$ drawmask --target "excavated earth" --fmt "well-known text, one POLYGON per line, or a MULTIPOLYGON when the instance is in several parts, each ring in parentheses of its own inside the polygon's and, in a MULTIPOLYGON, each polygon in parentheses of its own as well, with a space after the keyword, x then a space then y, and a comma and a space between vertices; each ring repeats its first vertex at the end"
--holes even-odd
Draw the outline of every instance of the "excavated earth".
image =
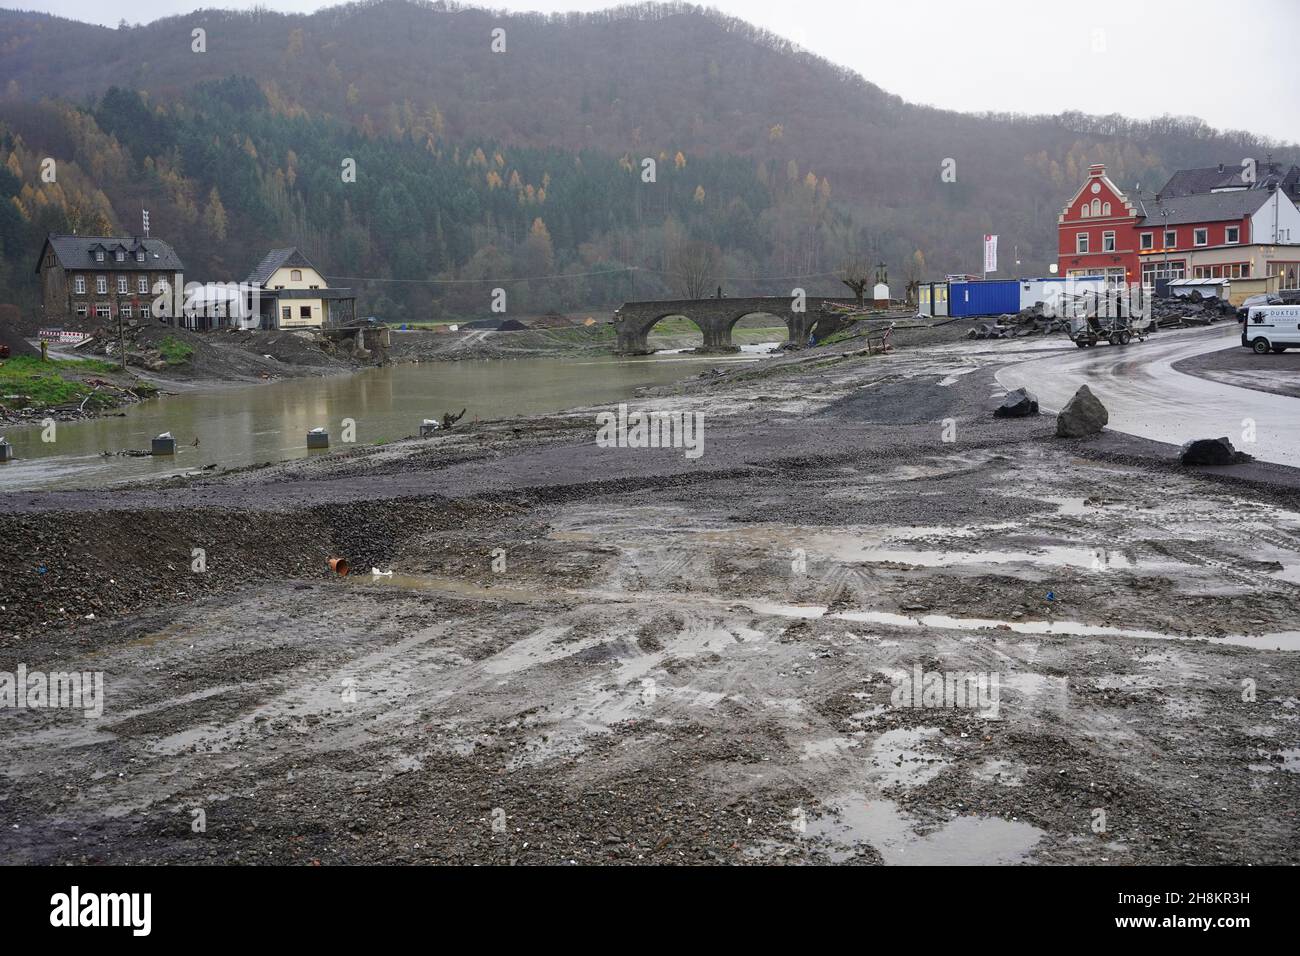
POLYGON ((1300 485, 1293 471, 1265 466, 1180 470, 1170 448, 1111 435, 1073 442, 1055 438, 1052 417, 996 420, 995 366, 1029 354, 1016 343, 867 356, 805 352, 648 393, 632 407, 704 414, 704 451, 597 447, 595 408, 156 486, 0 495, 7 572, 0 580, 0 669, 103 672, 106 702, 99 718, 71 709, 0 709, 0 860, 12 863, 776 863, 1297 864, 1300 812, 1300 485), (998 687, 997 707, 909 706, 895 694, 901 674, 979 674, 998 687), (351 561, 349 577, 328 572, 329 556, 351 561))

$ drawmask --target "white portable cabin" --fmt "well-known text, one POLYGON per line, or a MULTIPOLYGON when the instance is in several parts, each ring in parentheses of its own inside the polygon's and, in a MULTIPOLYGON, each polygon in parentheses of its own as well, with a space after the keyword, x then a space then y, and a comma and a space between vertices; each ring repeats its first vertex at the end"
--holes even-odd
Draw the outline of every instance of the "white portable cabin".
POLYGON ((945 317, 949 315, 948 299, 949 295, 949 286, 946 282, 939 282, 921 283, 918 288, 918 309, 921 316, 936 317, 945 317))
POLYGON ((1204 297, 1214 296, 1223 299, 1228 299, 1231 281, 1229 278, 1184 278, 1168 281, 1168 295, 1175 297, 1184 297, 1189 296, 1194 292, 1199 292, 1204 297))
POLYGON ((1067 277, 1054 276, 1045 278, 1026 278, 1020 280, 1020 309, 1032 308, 1038 302, 1043 303, 1045 312, 1050 315, 1059 315, 1067 312, 1066 303, 1069 297, 1077 297, 1089 292, 1102 293, 1106 288, 1105 276, 1067 277))

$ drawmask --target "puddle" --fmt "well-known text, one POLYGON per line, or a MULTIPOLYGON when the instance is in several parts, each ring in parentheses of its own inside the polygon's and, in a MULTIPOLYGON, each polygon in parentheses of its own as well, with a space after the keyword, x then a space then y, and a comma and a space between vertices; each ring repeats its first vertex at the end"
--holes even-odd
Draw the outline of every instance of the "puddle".
POLYGON ((965 630, 999 629, 1025 634, 1044 635, 1115 637, 1166 640, 1192 640, 1269 650, 1300 651, 1300 631, 1280 632, 1256 636, 1236 635, 1217 637, 1172 634, 1139 629, 1127 629, 1069 621, 1003 621, 992 619, 960 618, 937 614, 914 617, 888 612, 867 611, 855 612, 835 612, 830 618, 912 628, 919 627, 965 630))
POLYGON ((879 852, 885 865, 1007 865, 1027 861, 1043 832, 1028 823, 994 817, 960 816, 927 835, 917 835, 911 820, 894 802, 886 800, 868 800, 864 794, 855 792, 826 804, 832 812, 808 821, 806 836, 823 844, 834 862, 845 862, 855 857, 862 845, 867 844, 879 852))
POLYGON ((949 765, 948 760, 925 751, 926 743, 940 734, 939 728, 896 728, 880 735, 872 742, 869 762, 875 782, 882 788, 893 786, 914 787, 922 785, 941 774, 949 765))
POLYGON ((1058 567, 1070 567, 1101 571, 1131 569, 1136 567, 1135 563, 1121 552, 1066 546, 1044 546, 1020 551, 953 551, 868 548, 860 550, 855 558, 849 559, 875 563, 889 562, 924 567, 948 567, 968 565, 990 565, 1023 564, 1058 567))
POLYGON ((1250 770, 1258 772, 1274 772, 1279 771, 1291 773, 1300 773, 1300 748, 1290 748, 1272 752, 1261 750, 1257 752, 1259 757, 1264 758, 1266 762, 1249 765, 1250 770))

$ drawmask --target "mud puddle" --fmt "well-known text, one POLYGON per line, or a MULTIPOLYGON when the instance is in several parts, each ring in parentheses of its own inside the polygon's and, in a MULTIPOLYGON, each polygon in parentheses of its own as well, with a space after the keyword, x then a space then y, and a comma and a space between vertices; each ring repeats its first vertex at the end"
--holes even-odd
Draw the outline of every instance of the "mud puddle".
POLYGON ((864 845, 875 849, 885 865, 1007 865, 1031 861, 1033 850, 1044 832, 1028 823, 996 817, 958 816, 938 829, 923 835, 916 833, 915 822, 891 800, 869 799, 863 792, 851 792, 827 802, 828 813, 808 821, 806 838, 823 846, 832 862, 843 863, 861 855, 864 845))

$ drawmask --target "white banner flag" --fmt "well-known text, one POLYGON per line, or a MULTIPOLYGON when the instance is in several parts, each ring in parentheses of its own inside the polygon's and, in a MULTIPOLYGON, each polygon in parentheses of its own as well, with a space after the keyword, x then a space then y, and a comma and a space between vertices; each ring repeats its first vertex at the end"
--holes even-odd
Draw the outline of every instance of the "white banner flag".
POLYGON ((984 272, 987 273, 997 271, 997 245, 998 235, 986 234, 984 237, 984 272))

